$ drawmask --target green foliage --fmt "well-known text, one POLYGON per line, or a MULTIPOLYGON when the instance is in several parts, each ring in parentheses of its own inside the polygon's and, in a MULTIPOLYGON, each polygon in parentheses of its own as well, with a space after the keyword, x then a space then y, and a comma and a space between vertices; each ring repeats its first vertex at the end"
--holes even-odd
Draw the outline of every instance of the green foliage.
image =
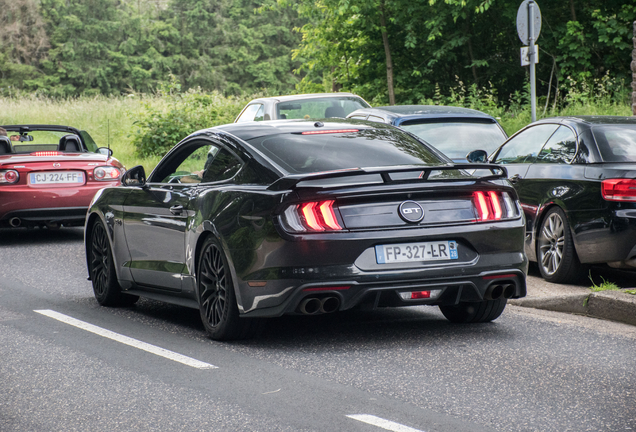
POLYGON ((598 285, 594 283, 590 272, 589 278, 593 285, 589 288, 594 292, 607 291, 617 291, 621 289, 615 284, 615 283, 607 281, 601 275, 600 278, 602 279, 602 283, 598 285))
POLYGON ((138 156, 143 158, 163 156, 168 150, 188 135, 198 130, 232 122, 247 101, 233 97, 225 98, 216 92, 208 93, 198 89, 190 89, 185 92, 181 92, 181 88, 174 78, 172 83, 163 87, 159 94, 167 103, 161 107, 149 102, 144 103, 144 109, 135 123, 136 128, 132 132, 132 143, 138 156))
MULTIPOLYGON (((325 72, 331 77, 334 87, 356 92, 376 104, 387 104, 387 79, 385 54, 380 31, 379 10, 384 10, 394 76, 397 104, 409 104, 441 94, 454 98, 450 91, 457 79, 465 83, 467 90, 473 84, 479 87, 492 87, 506 100, 517 91, 522 92, 527 72, 519 64, 519 41, 516 28, 517 0, 432 0, 417 2, 402 0, 319 0, 297 0, 299 14, 309 21, 301 30, 303 37, 302 44, 293 54, 303 63, 299 70, 306 74, 299 88, 324 87, 325 72)), ((539 96, 554 98, 559 88, 562 96, 570 78, 579 83, 602 78, 610 70, 612 79, 628 78, 631 43, 632 21, 636 15, 636 5, 626 0, 591 0, 586 2, 573 2, 574 9, 570 8, 570 2, 540 2, 543 24, 539 41, 541 61, 537 67, 539 96)))

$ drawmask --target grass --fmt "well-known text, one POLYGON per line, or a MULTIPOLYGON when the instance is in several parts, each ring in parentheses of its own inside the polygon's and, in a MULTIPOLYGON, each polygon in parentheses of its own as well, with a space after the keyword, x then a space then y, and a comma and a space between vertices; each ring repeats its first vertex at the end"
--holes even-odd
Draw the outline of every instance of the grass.
POLYGON ((73 126, 79 129, 88 131, 98 145, 105 147, 110 145, 115 157, 121 161, 127 168, 137 165, 143 165, 148 172, 158 163, 160 157, 152 157, 142 159, 135 155, 135 150, 131 143, 132 133, 135 127, 134 123, 143 111, 143 103, 148 103, 159 108, 167 102, 162 98, 150 96, 142 99, 138 97, 107 97, 81 98, 65 100, 56 100, 33 97, 18 99, 0 98, 0 124, 4 125, 15 124, 47 124, 73 126))
POLYGON ((615 283, 607 281, 601 275, 600 278, 602 279, 602 283, 598 285, 594 283, 590 272, 589 278, 593 285, 589 288, 593 291, 591 292, 612 291, 617 291, 621 290, 615 283))

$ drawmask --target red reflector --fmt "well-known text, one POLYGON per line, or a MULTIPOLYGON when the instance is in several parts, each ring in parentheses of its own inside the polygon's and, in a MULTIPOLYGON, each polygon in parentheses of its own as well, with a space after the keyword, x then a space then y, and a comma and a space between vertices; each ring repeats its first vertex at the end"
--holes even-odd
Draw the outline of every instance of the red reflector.
POLYGON ((57 151, 37 151, 35 152, 30 153, 30 155, 35 156, 57 156, 61 153, 57 151))
POLYGON ((335 291, 342 290, 346 290, 350 288, 350 286, 335 286, 331 287, 316 287, 306 288, 302 290, 305 291, 330 291, 337 290, 335 291))
POLYGON ((481 279, 487 280, 500 279, 509 278, 513 278, 517 275, 511 274, 507 274, 503 275, 495 275, 485 276, 481 279))
POLYGON ((425 299, 430 298, 431 291, 413 291, 415 292, 411 292, 411 299, 425 299))
POLYGON ((358 132, 360 130, 354 129, 340 129, 338 130, 330 130, 310 131, 302 132, 302 135, 308 135, 325 134, 346 133, 358 132))
POLYGON ((612 201, 636 201, 636 180, 630 179, 609 179, 607 180, 603 180, 602 185, 602 195, 605 200, 612 201))

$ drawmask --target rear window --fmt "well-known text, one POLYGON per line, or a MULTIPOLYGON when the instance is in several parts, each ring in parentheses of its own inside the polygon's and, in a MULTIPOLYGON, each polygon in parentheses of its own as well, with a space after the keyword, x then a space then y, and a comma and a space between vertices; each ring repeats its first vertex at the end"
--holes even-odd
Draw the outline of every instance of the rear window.
POLYGON ((592 130, 603 160, 606 162, 636 162, 636 125, 604 125, 592 127, 592 130))
POLYGON ((281 102, 276 105, 277 119, 303 119, 326 118, 344 118, 349 114, 358 109, 370 107, 361 98, 353 96, 348 97, 345 96, 341 97, 319 98, 305 99, 281 102))
POLYGON ((453 122, 452 120, 441 123, 436 123, 402 124, 400 127, 416 135, 435 147, 453 160, 465 160, 466 155, 471 151, 479 149, 486 151, 489 155, 500 146, 507 138, 496 123, 453 122))
POLYGON ((437 165, 448 163, 409 135, 394 129, 363 129, 356 132, 313 135, 284 134, 255 138, 249 142, 289 173, 303 174, 343 169, 403 165, 437 165))

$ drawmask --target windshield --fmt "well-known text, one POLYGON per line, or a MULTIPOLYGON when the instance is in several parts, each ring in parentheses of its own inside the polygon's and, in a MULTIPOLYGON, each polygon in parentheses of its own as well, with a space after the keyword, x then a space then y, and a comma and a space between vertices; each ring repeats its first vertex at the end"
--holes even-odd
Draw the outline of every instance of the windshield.
POLYGON ((592 131, 595 138, 602 157, 605 162, 636 162, 636 125, 603 125, 593 127, 592 131))
POLYGON ((499 126, 495 123, 484 123, 462 122, 445 121, 444 123, 434 123, 402 124, 400 127, 416 135, 436 148, 453 160, 460 160, 464 161, 467 154, 474 150, 485 150, 489 155, 500 146, 507 138, 499 126))
POLYGON ((353 168, 391 166, 398 165, 438 165, 447 163, 424 145, 408 135, 396 129, 364 129, 354 132, 322 134, 318 135, 284 134, 255 138, 249 142, 288 172, 301 174, 353 168))
POLYGON ((276 106, 277 119, 302 119, 325 118, 334 118, 332 117, 344 118, 349 114, 357 109, 370 107, 361 98, 354 96, 344 97, 315 98, 305 99, 283 102, 279 102, 276 106))
POLYGON ((71 135, 77 137, 77 136, 67 131, 36 131, 38 130, 22 133, 15 131, 8 131, 8 135, 11 141, 14 153, 27 153, 35 151, 53 151, 57 150, 62 137, 71 135))

